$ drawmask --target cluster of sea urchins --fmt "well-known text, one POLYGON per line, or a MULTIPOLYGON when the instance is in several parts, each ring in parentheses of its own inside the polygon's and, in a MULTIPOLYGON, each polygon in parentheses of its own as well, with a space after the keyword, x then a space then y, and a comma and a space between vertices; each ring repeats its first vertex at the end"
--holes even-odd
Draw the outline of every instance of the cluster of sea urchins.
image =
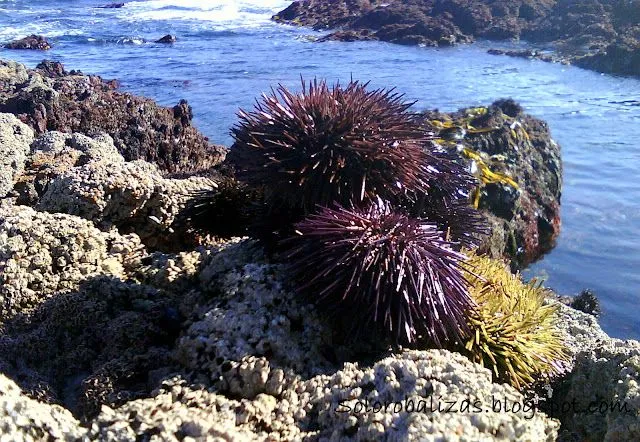
POLYGON ((289 235, 281 243, 281 255, 292 263, 293 281, 299 291, 328 311, 352 317, 360 327, 370 326, 381 329, 399 342, 412 343, 423 337, 439 347, 452 340, 460 340, 466 331, 465 313, 474 306, 463 273, 464 256, 457 251, 462 246, 472 246, 485 228, 482 218, 469 205, 468 195, 476 183, 465 169, 433 144, 402 97, 391 90, 367 90, 367 85, 352 81, 347 85, 330 87, 323 81, 314 81, 307 86, 303 81, 301 93, 294 93, 281 86, 258 102, 252 112, 239 111, 239 123, 231 130, 235 141, 228 158, 235 168, 239 180, 260 191, 264 210, 257 219, 267 228, 256 227, 257 231, 279 230, 289 235))

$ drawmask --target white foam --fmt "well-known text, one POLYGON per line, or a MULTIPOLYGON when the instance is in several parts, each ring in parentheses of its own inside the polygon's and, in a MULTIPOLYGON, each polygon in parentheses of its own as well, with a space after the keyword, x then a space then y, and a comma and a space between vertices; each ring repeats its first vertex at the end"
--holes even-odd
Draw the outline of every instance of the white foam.
POLYGON ((27 24, 21 27, 13 27, 9 26, 0 28, 0 41, 8 41, 34 34, 39 35, 44 35, 49 38, 53 38, 61 36, 76 36, 85 34, 84 30, 74 29, 66 29, 62 27, 58 21, 53 21, 45 23, 40 22, 27 24))
POLYGON ((238 1, 230 0, 207 1, 203 0, 152 0, 150 1, 136 1, 128 3, 119 12, 119 19, 130 21, 154 21, 179 20, 196 21, 215 29, 255 28, 268 24, 272 15, 285 8, 290 4, 290 0, 242 0, 238 1))

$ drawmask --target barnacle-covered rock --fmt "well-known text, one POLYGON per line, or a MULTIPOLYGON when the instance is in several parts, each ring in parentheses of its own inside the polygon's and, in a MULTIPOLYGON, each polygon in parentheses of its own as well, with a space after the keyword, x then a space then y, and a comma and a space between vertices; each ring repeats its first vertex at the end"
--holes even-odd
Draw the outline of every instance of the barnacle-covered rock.
POLYGON ((124 278, 127 267, 138 258, 143 251, 137 235, 120 236, 115 232, 101 232, 88 221, 69 215, 38 212, 26 206, 14 206, 4 202, 0 208, 0 323, 17 313, 27 313, 53 295, 62 292, 68 292, 77 288, 80 281, 99 274, 108 274, 124 278))
POLYGON ((317 416, 321 437, 336 439, 346 436, 359 440, 438 440, 457 434, 461 439, 474 440, 555 440, 559 426, 558 422, 535 410, 536 405, 507 384, 492 384, 490 372, 460 355, 442 350, 406 351, 381 360, 369 368, 361 368, 356 364, 346 364, 344 368, 332 376, 324 376, 310 380, 307 384, 327 385, 321 401, 314 401, 315 407, 306 412, 311 416, 317 416), (505 412, 505 404, 510 408, 505 412))
POLYGON ((117 408, 103 407, 100 413, 91 423, 87 436, 89 440, 98 440, 108 442, 132 442, 150 437, 155 437, 167 441, 194 440, 210 441, 217 440, 255 440, 269 436, 265 430, 270 422, 270 415, 262 416, 257 412, 245 418, 255 420, 255 425, 237 425, 239 409, 249 408, 246 401, 235 400, 200 389, 190 388, 185 381, 178 379, 170 379, 164 383, 152 398, 131 401, 117 408), (265 424, 260 431, 258 425, 265 424))
POLYGON ((164 172, 192 172, 211 168, 224 160, 226 148, 213 144, 192 125, 192 111, 187 102, 183 100, 172 108, 161 107, 152 100, 119 91, 117 81, 105 81, 97 76, 86 76, 79 72, 67 72, 59 62, 45 62, 32 69, 26 69, 20 64, 10 61, 0 61, 0 79, 10 77, 15 73, 21 75, 0 86, 0 111, 14 114, 39 134, 47 131, 76 132, 91 136, 101 132, 111 135, 118 150, 128 161, 142 159, 155 164, 164 172))
POLYGON ((33 131, 14 116, 10 114, 0 113, 0 198, 4 197, 10 192, 14 185, 16 177, 24 168, 27 156, 30 150, 30 145, 33 140, 33 131))
POLYGON ((564 332, 568 350, 572 353, 573 359, 570 373, 564 378, 552 385, 552 398, 544 409, 562 422, 560 434, 563 440, 582 440, 587 439, 612 441, 621 440, 639 440, 640 433, 640 342, 633 340, 622 340, 609 337, 600 327, 595 317, 558 303, 559 320, 558 325, 564 332))
POLYGON ((154 434, 165 440, 174 440, 185 436, 203 440, 213 440, 220 437, 248 440, 290 440, 304 438, 332 440, 437 440, 455 434, 467 440, 555 440, 559 423, 535 409, 535 405, 511 387, 492 383, 489 371, 456 354, 433 350, 404 352, 381 360, 366 369, 350 362, 332 374, 316 376, 307 380, 298 379, 284 383, 281 391, 273 394, 261 393, 251 398, 234 396, 229 398, 217 393, 188 386, 182 379, 167 380, 152 398, 133 401, 114 409, 104 407, 101 414, 93 421, 89 433, 90 439, 113 440, 132 440, 154 434), (505 402, 509 407, 509 413, 504 410, 505 402))
POLYGON ((280 267, 266 264, 249 249, 252 245, 244 243, 230 246, 212 258, 211 262, 202 268, 201 277, 203 288, 218 294, 203 312, 202 316, 191 325, 179 342, 177 349, 177 357, 188 369, 200 374, 203 382, 212 384, 221 390, 251 398, 262 392, 274 393, 281 389, 285 378, 300 376, 309 377, 320 372, 324 372, 335 366, 335 360, 322 352, 335 353, 339 348, 332 349, 332 333, 312 306, 299 302, 283 287, 280 267), (247 255, 255 258, 247 262, 247 255))
POLYGON ((17 196, 16 204, 34 206, 47 189, 52 180, 63 173, 74 167, 88 162, 101 160, 113 162, 123 162, 124 160, 116 148, 111 137, 104 133, 96 135, 92 138, 77 133, 69 134, 58 132, 46 132, 32 142, 30 153, 25 163, 24 171, 17 178, 13 193, 17 196))
POLYGON ((78 440, 85 434, 85 430, 79 426, 79 422, 73 417, 69 411, 57 405, 48 405, 29 398, 23 394, 18 386, 11 380, 0 373, 0 433, 3 439, 28 442, 37 442, 45 440, 72 441, 78 440))
POLYGON ((135 232, 147 246, 156 249, 180 247, 184 235, 175 233, 171 227, 178 213, 196 191, 213 188, 217 185, 208 178, 194 177, 183 179, 164 179, 155 165, 141 161, 126 162, 122 160, 113 162, 99 159, 79 165, 62 172, 59 176, 52 180, 36 206, 41 210, 73 214, 92 221, 101 229, 106 230, 114 226, 121 232, 128 233, 135 232))

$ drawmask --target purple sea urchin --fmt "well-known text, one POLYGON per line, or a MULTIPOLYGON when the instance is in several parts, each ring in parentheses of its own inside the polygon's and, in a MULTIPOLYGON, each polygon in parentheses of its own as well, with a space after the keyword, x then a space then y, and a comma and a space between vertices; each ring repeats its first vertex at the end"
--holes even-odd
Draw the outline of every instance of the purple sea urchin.
POLYGON ((239 111, 240 122, 231 130, 235 142, 227 158, 237 167, 238 177, 254 187, 263 187, 267 206, 293 208, 302 215, 313 212, 317 205, 327 206, 333 203, 347 205, 354 201, 359 205, 381 198, 394 204, 407 193, 418 194, 428 192, 429 184, 439 178, 439 159, 431 156, 425 147, 427 135, 407 109, 413 104, 402 102, 402 95, 383 89, 367 91, 367 85, 352 81, 344 88, 338 85, 331 88, 323 81, 314 80, 307 86, 303 80, 301 93, 296 94, 281 86, 270 95, 265 95, 252 112, 239 111))
POLYGON ((439 348, 447 341, 462 339, 467 330, 465 313, 473 306, 462 270, 464 255, 453 250, 435 225, 412 219, 405 215, 392 212, 387 204, 375 203, 367 209, 324 208, 297 224, 298 234, 285 242, 288 248, 287 257, 294 262, 292 269, 297 289, 323 308, 333 309, 354 320, 354 325, 361 327, 379 327, 400 342, 412 343, 421 337, 430 339, 439 348))

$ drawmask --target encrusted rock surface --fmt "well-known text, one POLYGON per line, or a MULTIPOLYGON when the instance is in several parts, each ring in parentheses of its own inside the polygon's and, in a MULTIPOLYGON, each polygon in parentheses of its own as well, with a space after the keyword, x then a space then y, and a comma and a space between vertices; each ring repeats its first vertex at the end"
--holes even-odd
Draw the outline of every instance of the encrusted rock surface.
POLYGON ((36 211, 26 206, 14 206, 4 201, 0 206, 0 324, 17 314, 27 314, 51 296, 76 289, 81 281, 89 277, 105 273, 122 276, 126 265, 142 247, 136 234, 121 238, 115 231, 101 232, 89 221, 63 214, 51 214, 36 211))
POLYGON ((127 160, 142 159, 155 164, 164 172, 189 172, 208 169, 216 165, 224 159, 227 149, 213 144, 192 126, 191 121, 193 117, 191 109, 186 101, 182 101, 172 108, 161 107, 152 100, 118 91, 116 81, 105 81, 97 76, 86 76, 76 72, 66 72, 60 63, 46 62, 32 70, 12 61, 0 61, 0 112, 12 113, 40 134, 47 131, 76 132, 91 135, 104 132, 112 137, 117 148, 127 160))
POLYGON ((66 410, 59 406, 51 406, 26 397, 15 383, 0 373, 0 439, 30 442, 37 442, 45 440, 72 441, 78 440, 84 434, 84 430, 79 427, 76 419, 66 410))
POLYGON ((24 168, 27 156, 30 150, 30 145, 33 140, 33 131, 27 126, 18 120, 14 115, 1 113, 0 116, 0 198, 5 197, 13 187, 13 183, 17 176, 24 168))
POLYGON ((174 235, 171 226, 180 210, 191 196, 194 191, 215 188, 216 184, 208 178, 196 177, 185 179, 164 179, 155 165, 142 161, 125 162, 123 158, 112 157, 107 159, 100 159, 68 169, 51 181, 36 206, 41 210, 73 214, 92 221, 104 231, 115 225, 121 233, 135 232, 148 247, 155 248, 170 248, 181 242, 180 235, 174 235))
POLYGON ((532 56, 548 61, 562 60, 575 63, 583 67, 604 72, 639 76, 640 18, 640 2, 636 0, 380 0, 349 0, 337 3, 330 0, 298 0, 272 18, 276 21, 289 24, 310 26, 316 29, 331 29, 336 31, 320 40, 379 40, 402 44, 440 46, 471 42, 476 38, 494 40, 522 39, 538 44, 550 44, 557 48, 560 57, 550 57, 540 52, 532 56))
POLYGON ((573 309, 561 304, 559 325, 565 330, 568 348, 576 357, 570 374, 552 389, 553 396, 546 410, 555 417, 559 418, 562 424, 559 441, 592 440, 621 441, 640 440, 640 342, 633 340, 623 340, 611 338, 602 330, 594 316, 573 309))

